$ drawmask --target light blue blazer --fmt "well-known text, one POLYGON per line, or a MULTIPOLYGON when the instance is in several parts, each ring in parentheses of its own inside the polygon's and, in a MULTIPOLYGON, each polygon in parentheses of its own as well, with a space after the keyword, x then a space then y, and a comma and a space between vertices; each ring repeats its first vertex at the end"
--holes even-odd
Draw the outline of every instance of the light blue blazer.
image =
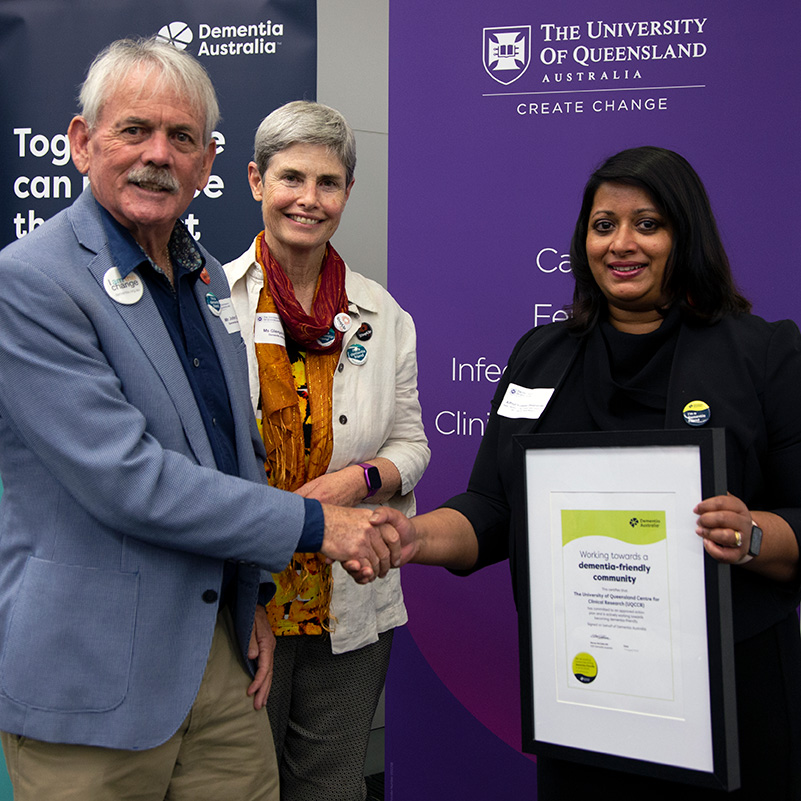
MULTIPOLYGON (((287 564, 298 543, 304 520, 304 499, 266 486, 261 443, 250 406, 245 349, 239 332, 232 332, 202 304, 228 387, 235 423, 240 478, 218 473, 204 426, 184 371, 148 289, 139 301, 124 306, 105 292, 103 277, 113 265, 96 201, 88 190, 70 207, 0 253, 0 472, 5 490, 0 504, 0 729, 42 740, 130 749, 151 748, 167 740, 179 727, 194 701, 209 653, 225 559, 238 562, 235 615, 240 646, 246 650, 260 583, 287 564)), ((198 283, 198 293, 228 297, 228 286, 219 264, 205 253, 211 284, 198 283)))

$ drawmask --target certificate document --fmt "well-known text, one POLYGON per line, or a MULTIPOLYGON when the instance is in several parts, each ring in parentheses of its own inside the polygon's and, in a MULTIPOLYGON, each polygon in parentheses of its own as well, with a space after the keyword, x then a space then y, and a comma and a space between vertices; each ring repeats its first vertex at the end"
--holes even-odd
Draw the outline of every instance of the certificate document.
POLYGON ((723 491, 720 480, 714 493, 704 480, 698 445, 683 441, 683 432, 628 432, 617 434, 566 435, 567 447, 561 434, 518 437, 526 476, 524 512, 517 518, 518 584, 526 598, 519 605, 521 624, 521 696, 523 704, 524 742, 531 737, 531 751, 587 761, 581 754, 610 755, 609 767, 625 769, 631 759, 639 764, 638 772, 651 772, 645 763, 659 766, 653 774, 686 780, 718 786, 737 787, 734 711, 730 605, 727 570, 706 559, 693 508, 703 497, 723 491), (620 448, 612 443, 639 439, 659 442, 620 448), (725 688, 726 703, 721 702, 720 688, 725 688))
POLYGON ((676 701, 678 688, 672 632, 666 518, 674 519, 673 498, 670 494, 610 495, 555 493, 551 496, 553 520, 552 530, 561 531, 561 576, 555 576, 558 598, 562 603, 565 624, 556 629, 564 636, 560 663, 564 673, 559 689, 560 699, 582 701, 589 695, 595 703, 604 703, 604 694, 615 694, 615 706, 659 712, 660 704, 647 704, 647 699, 676 701), (603 508, 574 508, 579 502, 603 508), (610 502, 620 506, 627 502, 624 508, 608 508, 610 502))

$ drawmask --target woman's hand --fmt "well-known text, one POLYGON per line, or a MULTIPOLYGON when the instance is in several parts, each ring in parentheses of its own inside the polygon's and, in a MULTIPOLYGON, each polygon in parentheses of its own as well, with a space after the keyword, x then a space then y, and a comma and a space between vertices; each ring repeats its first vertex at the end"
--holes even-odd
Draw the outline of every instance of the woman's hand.
POLYGON ((751 514, 747 506, 739 499, 730 494, 708 498, 697 505, 693 510, 698 516, 696 533, 703 538, 703 543, 706 550, 715 560, 730 564, 735 564, 748 554, 752 524, 751 514))
POLYGON ((703 538, 704 548, 715 559, 723 563, 733 564, 780 582, 792 582, 797 578, 799 563, 799 548, 795 534, 784 518, 771 512, 749 510, 745 503, 735 496, 729 494, 708 498, 697 505, 694 510, 698 516, 696 533, 703 538), (752 521, 762 530, 763 536, 759 556, 745 561, 751 542, 752 521))
MULTIPOLYGON (((363 468, 359 465, 351 465, 340 470, 325 474, 308 482, 296 490, 296 494, 334 505, 353 507, 365 500, 367 489, 363 468)), ((378 505, 385 502, 395 495, 401 488, 401 478, 397 467, 389 460, 383 457, 375 457, 367 463, 378 467, 381 477, 382 485, 378 492, 369 499, 369 503, 378 505)))
POLYGON ((478 540, 471 524, 465 516, 453 509, 440 508, 428 513, 407 519, 401 512, 383 505, 373 513, 370 519, 373 525, 389 524, 398 532, 400 540, 400 565, 410 562, 421 564, 437 565, 460 570, 471 569, 475 564, 479 554, 478 540))
POLYGON ((298 495, 308 498, 315 499, 321 502, 340 506, 353 507, 362 501, 367 491, 362 468, 355 466, 322 475, 308 482, 295 491, 298 495))

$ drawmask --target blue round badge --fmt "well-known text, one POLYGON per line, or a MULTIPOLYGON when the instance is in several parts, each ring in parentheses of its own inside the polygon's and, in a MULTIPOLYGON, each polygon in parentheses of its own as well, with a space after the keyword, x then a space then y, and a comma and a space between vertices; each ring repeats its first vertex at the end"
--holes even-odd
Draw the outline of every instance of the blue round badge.
POLYGON ((367 359, 367 351, 365 347, 359 344, 353 344, 348 347, 346 353, 348 360, 355 365, 361 365, 365 363, 367 359))
POLYGON ((319 338, 317 340, 317 344, 322 347, 326 347, 332 344, 336 337, 336 334, 333 328, 330 328, 328 332, 319 338))
POLYGON ((205 300, 210 311, 216 316, 220 316, 221 310, 220 303, 217 297, 214 293, 209 292, 205 296, 205 300))
POLYGON ((711 411, 708 405, 704 401, 696 400, 686 404, 683 410, 683 416, 686 423, 691 426, 697 427, 706 424, 710 419, 711 415, 711 411))

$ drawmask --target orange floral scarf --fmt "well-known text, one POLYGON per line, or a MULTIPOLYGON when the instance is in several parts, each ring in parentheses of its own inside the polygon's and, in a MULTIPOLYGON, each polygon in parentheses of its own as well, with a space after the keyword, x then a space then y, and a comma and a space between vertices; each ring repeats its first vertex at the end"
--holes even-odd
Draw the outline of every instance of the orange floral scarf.
MULTIPOLYGON (((265 276, 256 312, 279 314, 286 330, 302 348, 306 347, 305 369, 294 372, 286 348, 273 342, 255 344, 261 390, 262 434, 267 454, 266 469, 271 486, 292 491, 326 472, 333 448, 332 401, 333 380, 341 349, 341 333, 332 347, 310 349, 310 337, 318 338, 330 329, 334 314, 348 310, 344 286, 345 264, 331 246, 327 247, 316 291, 311 315, 306 315, 295 299, 291 284, 269 251, 261 233, 257 239, 256 256, 265 276), (305 372, 312 437, 307 451, 304 442, 304 420, 298 386, 305 372)), ((278 592, 266 609, 276 635, 318 633, 329 626, 332 586, 331 569, 320 555, 312 554, 295 554, 291 563, 282 573, 274 576, 278 592)))

